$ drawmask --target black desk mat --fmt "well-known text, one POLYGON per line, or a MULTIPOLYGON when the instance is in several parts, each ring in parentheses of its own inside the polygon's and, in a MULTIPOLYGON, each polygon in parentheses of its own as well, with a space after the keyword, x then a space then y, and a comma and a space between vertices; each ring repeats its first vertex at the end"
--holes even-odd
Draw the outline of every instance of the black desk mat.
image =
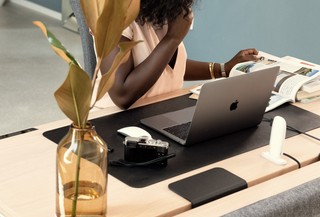
MULTIPOLYGON (((270 123, 266 121, 262 121, 260 125, 241 131, 186 147, 180 145, 155 131, 140 124, 140 119, 163 113, 180 109, 195 105, 196 100, 189 99, 189 94, 179 97, 118 113, 90 120, 96 127, 97 132, 115 151, 109 154, 109 159, 114 160, 123 159, 123 143, 124 137, 116 132, 118 129, 128 126, 138 126, 148 131, 154 139, 158 139, 169 142, 171 146, 169 153, 175 151, 177 156, 168 160, 168 166, 164 168, 152 167, 153 166, 143 167, 135 167, 131 168, 114 166, 109 166, 109 174, 132 187, 141 188, 187 172, 252 150, 269 144, 271 129, 270 123)), ((278 115, 283 117, 289 126, 294 127, 305 132, 320 127, 320 116, 294 106, 289 104, 285 104, 280 107, 272 111, 265 114, 265 117, 273 118, 278 115)), ((63 136, 67 134, 69 126, 60 128, 45 132, 43 135, 57 144, 63 136)), ((297 135, 297 133, 289 130, 287 130, 286 138, 297 135)))

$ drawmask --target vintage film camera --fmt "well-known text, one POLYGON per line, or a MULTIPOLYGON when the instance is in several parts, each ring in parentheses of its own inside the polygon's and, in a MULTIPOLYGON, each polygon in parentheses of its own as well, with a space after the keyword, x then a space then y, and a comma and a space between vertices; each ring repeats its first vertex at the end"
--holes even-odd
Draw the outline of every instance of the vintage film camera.
POLYGON ((125 146, 124 151, 124 160, 131 162, 139 163, 146 162, 153 160, 157 158, 164 158, 164 159, 157 162, 150 164, 152 165, 164 167, 167 166, 167 159, 168 158, 164 157, 168 155, 169 144, 168 142, 164 142, 160 140, 155 140, 150 138, 146 136, 141 136, 143 137, 126 137, 124 143, 125 146))

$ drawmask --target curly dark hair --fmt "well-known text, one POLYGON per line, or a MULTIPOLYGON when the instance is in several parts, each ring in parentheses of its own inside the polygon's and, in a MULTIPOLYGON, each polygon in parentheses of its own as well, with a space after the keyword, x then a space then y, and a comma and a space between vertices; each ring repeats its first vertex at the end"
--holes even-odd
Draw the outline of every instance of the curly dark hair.
POLYGON ((194 5, 194 0, 141 0, 140 11, 138 16, 136 20, 140 25, 144 25, 144 24, 149 22, 153 24, 155 26, 160 28, 164 25, 173 20, 185 10, 188 13, 184 16, 186 17, 189 13, 189 8, 194 5))

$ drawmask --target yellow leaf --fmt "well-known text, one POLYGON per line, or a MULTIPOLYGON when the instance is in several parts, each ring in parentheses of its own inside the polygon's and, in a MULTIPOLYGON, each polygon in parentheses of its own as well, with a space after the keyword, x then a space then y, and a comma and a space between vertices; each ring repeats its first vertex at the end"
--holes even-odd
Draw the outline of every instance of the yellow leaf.
POLYGON ((127 0, 106 0, 102 13, 98 19, 96 28, 95 41, 97 55, 101 60, 111 52, 113 48, 117 45, 121 37, 124 25, 127 7, 127 0))
POLYGON ((67 117, 73 121, 76 126, 81 128, 85 128, 90 107, 91 96, 92 92, 91 84, 91 80, 88 74, 82 69, 78 66, 71 64, 66 80, 64 82, 58 89, 54 94, 59 107, 67 117))
POLYGON ((127 15, 125 20, 124 29, 128 27, 137 17, 139 13, 140 7, 140 0, 127 0, 128 2, 127 15))
POLYGON ((108 72, 104 75, 102 77, 98 89, 96 101, 100 100, 109 90, 113 85, 114 83, 115 73, 118 68, 123 62, 127 61, 127 60, 130 55, 129 51, 138 43, 142 41, 137 41, 135 42, 123 42, 119 44, 120 51, 119 52, 115 58, 115 59, 112 66, 108 72))
POLYGON ((47 38, 47 30, 43 23, 39 21, 33 21, 32 23, 40 28, 47 38))
POLYGON ((94 35, 96 34, 96 24, 99 16, 99 12, 100 2, 102 1, 96 0, 80 0, 80 4, 82 9, 83 14, 85 18, 87 25, 94 35))
POLYGON ((106 0, 97 0, 98 2, 97 6, 98 4, 98 12, 99 16, 100 16, 103 10, 104 6, 106 0))

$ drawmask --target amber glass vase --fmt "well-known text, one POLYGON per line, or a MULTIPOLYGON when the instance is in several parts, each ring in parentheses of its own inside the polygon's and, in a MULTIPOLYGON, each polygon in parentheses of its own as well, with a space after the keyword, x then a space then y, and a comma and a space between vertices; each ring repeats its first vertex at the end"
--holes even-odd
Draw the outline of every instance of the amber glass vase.
POLYGON ((97 134, 94 126, 90 123, 88 123, 86 129, 80 129, 71 124, 68 134, 60 141, 57 150, 57 156, 56 160, 57 164, 56 175, 56 217, 62 217, 76 216, 79 217, 103 217, 107 216, 107 191, 108 157, 108 149, 106 144, 97 134))

